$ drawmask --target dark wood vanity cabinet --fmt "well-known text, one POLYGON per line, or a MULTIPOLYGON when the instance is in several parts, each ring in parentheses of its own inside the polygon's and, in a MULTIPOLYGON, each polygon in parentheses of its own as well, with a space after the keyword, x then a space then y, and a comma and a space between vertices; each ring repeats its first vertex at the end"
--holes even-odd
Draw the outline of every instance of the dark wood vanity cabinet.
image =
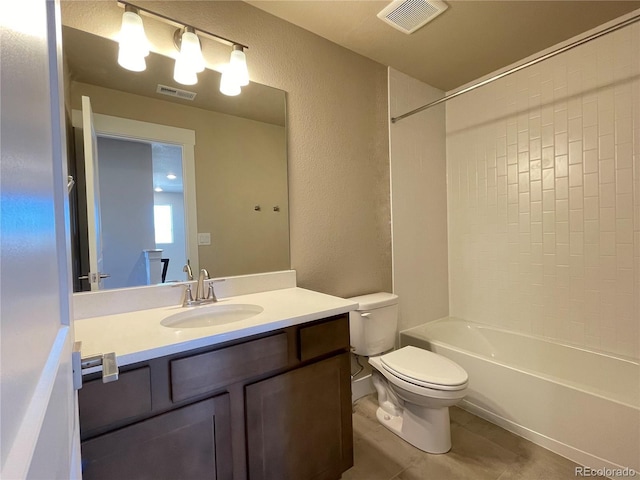
POLYGON ((231 434, 229 395, 224 394, 156 416, 86 441, 82 443, 83 479, 192 479, 232 479, 231 434))
POLYGON ((352 465, 351 401, 350 380, 350 361, 346 353, 246 386, 246 411, 249 478, 253 480, 294 479, 307 479, 328 480, 340 478, 342 472, 352 465))
POLYGON ((214 346, 152 360, 122 368, 119 381, 103 385, 99 378, 89 379, 79 393, 83 475, 84 480, 99 479, 165 479, 336 480, 353 464, 348 317, 343 315, 214 346))

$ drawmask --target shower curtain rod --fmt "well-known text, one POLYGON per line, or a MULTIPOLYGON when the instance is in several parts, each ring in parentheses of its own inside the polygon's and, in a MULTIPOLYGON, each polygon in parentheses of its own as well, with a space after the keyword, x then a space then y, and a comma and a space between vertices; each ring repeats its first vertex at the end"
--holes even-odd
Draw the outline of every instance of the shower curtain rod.
POLYGON ((403 119, 418 113, 456 97, 471 91, 500 79, 555 56, 608 34, 618 30, 634 23, 640 21, 640 14, 629 18, 612 26, 583 38, 572 43, 529 61, 521 65, 515 67, 465 88, 459 91, 438 99, 399 116, 391 118, 391 122, 395 123, 403 119))

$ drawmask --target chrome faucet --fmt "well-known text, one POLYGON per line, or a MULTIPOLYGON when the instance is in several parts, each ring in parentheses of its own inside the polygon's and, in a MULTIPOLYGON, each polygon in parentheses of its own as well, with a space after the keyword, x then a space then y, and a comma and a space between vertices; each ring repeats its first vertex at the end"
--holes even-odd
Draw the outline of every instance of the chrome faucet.
POLYGON ((209 275, 207 269, 201 269, 199 275, 197 284, 196 295, 195 301, 200 301, 207 300, 209 296, 208 291, 206 298, 205 296, 204 281, 209 279, 209 275))
POLYGON ((187 273, 187 279, 188 281, 192 281, 193 279, 193 275, 189 260, 186 261, 188 262, 184 265, 183 270, 183 272, 187 273))
POLYGON ((210 303, 214 303, 218 301, 215 294, 214 287, 214 283, 225 281, 225 279, 210 280, 208 272, 206 269, 201 269, 196 286, 195 300, 192 295, 192 285, 189 283, 179 283, 174 286, 184 286, 185 288, 182 301, 182 306, 187 307, 196 306, 210 303), (205 281, 209 280, 208 285, 205 292, 205 281))

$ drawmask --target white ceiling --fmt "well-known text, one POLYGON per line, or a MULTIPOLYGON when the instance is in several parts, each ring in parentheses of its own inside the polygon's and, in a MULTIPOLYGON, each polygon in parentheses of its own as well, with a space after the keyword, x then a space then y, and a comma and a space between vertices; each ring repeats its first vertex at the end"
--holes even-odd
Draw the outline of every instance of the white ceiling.
POLYGON ((355 1, 333 0, 306 0, 280 1, 248 0, 250 4, 378 62, 387 65, 445 91, 453 89, 543 50, 629 12, 640 8, 640 0, 572 1, 557 0, 545 1, 509 0, 495 1, 473 0, 445 0, 450 8, 410 36, 391 27, 375 17, 390 1, 365 0, 355 1))
POLYGON ((161 187, 164 192, 173 193, 179 193, 183 192, 182 146, 157 143, 151 143, 152 149, 153 188, 161 187), (166 177, 171 173, 177 177, 173 180, 166 177))

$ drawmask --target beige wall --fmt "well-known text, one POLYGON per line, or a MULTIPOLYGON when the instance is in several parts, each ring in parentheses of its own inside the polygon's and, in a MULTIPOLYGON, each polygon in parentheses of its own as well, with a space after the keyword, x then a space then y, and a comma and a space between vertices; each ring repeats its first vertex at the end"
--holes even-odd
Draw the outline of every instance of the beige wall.
MULTIPOLYGON (((399 297, 399 331, 404 330, 448 315, 447 210, 445 107, 442 105, 390 125, 390 145, 393 234, 394 291, 399 297)), ((389 101, 392 116, 400 115, 443 96, 443 92, 393 69, 389 69, 389 101)))
MULTIPOLYGON (((387 89, 386 70, 383 66, 242 2, 166 2, 140 3, 161 13, 249 45, 247 56, 252 80, 287 91, 291 266, 298 271, 299 286, 328 293, 345 296, 391 289, 391 269, 387 89)), ((63 22, 70 26, 112 38, 118 30, 122 11, 112 2, 63 2, 63 22)), ((208 63, 214 65, 227 61, 229 49, 206 45, 205 52, 208 63)), ((155 37, 154 29, 166 31, 145 19, 149 35, 161 51, 169 42, 167 36, 155 37)))
POLYGON ((458 98, 447 103, 447 144, 451 315, 638 358, 640 351, 640 24, 635 24, 458 98))
POLYGON ((287 269, 289 264, 289 240, 287 220, 286 147, 286 135, 283 127, 145 97, 77 82, 71 82, 71 104, 74 109, 81 109, 81 95, 91 97, 93 112, 194 130, 196 138, 195 152, 196 194, 198 231, 211 233, 211 245, 198 247, 200 268, 208 268, 210 275, 218 277, 287 269), (283 208, 280 212, 273 212, 274 204, 283 208), (254 211, 254 204, 264 208, 259 212, 254 211))

